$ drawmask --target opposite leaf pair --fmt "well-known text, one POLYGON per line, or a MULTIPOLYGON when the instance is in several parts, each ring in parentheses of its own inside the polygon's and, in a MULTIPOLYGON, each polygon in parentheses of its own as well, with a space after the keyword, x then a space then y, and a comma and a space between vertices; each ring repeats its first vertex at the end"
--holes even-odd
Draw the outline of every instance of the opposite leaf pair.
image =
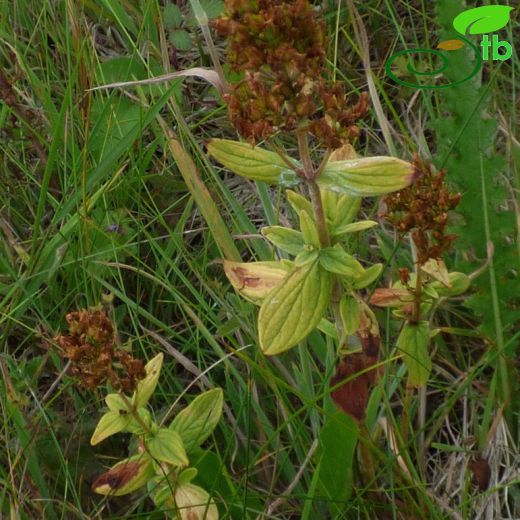
POLYGON ((198 396, 174 418, 168 427, 157 424, 147 406, 149 400, 156 388, 163 360, 163 354, 159 354, 145 366, 146 376, 139 383, 133 395, 129 398, 123 394, 107 394, 105 401, 109 409, 101 418, 91 438, 91 444, 95 445, 117 432, 128 432, 137 436, 137 453, 118 463, 94 482, 93 487, 95 492, 106 495, 122 495, 130 493, 146 485, 151 496, 157 506, 184 520, 218 520, 218 511, 215 504, 205 490, 191 483, 197 474, 197 469, 189 466, 189 457, 210 435, 220 419, 223 405, 223 394, 221 389, 213 389, 198 396))

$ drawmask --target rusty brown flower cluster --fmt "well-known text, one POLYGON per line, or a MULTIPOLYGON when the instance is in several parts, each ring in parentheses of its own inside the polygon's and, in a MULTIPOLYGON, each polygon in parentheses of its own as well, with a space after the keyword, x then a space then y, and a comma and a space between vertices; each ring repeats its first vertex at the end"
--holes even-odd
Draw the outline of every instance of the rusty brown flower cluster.
POLYGON ((417 262, 422 265, 430 258, 440 259, 458 236, 447 233, 448 217, 448 212, 456 207, 461 197, 461 193, 451 193, 445 183, 445 170, 434 173, 430 165, 416 158, 414 162, 416 169, 416 179, 414 183, 405 189, 389 195, 384 200, 387 209, 384 217, 394 225, 399 233, 410 233, 417 250, 417 262))
POLYGON ((226 0, 225 15, 213 23, 217 33, 227 38, 228 46, 228 61, 234 71, 244 74, 244 78, 233 85, 231 92, 226 97, 231 121, 239 133, 253 143, 266 138, 281 130, 288 131, 304 130, 313 134, 328 148, 335 149, 358 136, 359 130, 356 123, 367 110, 367 97, 364 93, 353 107, 348 107, 343 84, 337 82, 330 84, 323 77, 325 69, 325 50, 327 41, 325 24, 318 17, 308 0, 226 0))
POLYGON ((63 357, 71 361, 71 373, 87 388, 92 389, 108 381, 115 388, 126 392, 134 390, 138 380, 145 377, 144 363, 127 352, 116 346, 113 327, 105 312, 101 310, 82 309, 78 311, 69 313, 66 317, 70 333, 57 335, 54 340, 58 345, 63 357))

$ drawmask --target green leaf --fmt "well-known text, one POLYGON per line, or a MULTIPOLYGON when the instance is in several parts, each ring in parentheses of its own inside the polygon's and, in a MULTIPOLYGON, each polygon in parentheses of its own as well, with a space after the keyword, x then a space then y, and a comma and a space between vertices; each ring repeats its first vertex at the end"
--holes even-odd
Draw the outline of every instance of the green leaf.
POLYGON ((471 281, 469 277, 463 273, 459 272, 450 272, 449 275, 449 287, 439 281, 434 281, 428 285, 435 290, 439 296, 456 296, 462 294, 467 291, 470 285, 471 281))
POLYGON ((340 193, 347 193, 360 196, 376 196, 390 193, 404 188, 412 182, 415 169, 413 164, 394 157, 378 156, 373 157, 342 161, 329 161, 317 181, 321 188, 340 193))
POLYGON ((347 503, 352 494, 354 479, 354 470, 358 433, 358 426, 351 417, 338 410, 327 415, 324 425, 319 434, 319 448, 317 454, 318 466, 317 464, 319 493, 329 504, 330 518, 342 518, 344 514, 344 507, 341 503, 347 503))
POLYGON ((198 396, 174 418, 169 428, 177 432, 181 437, 187 451, 189 452, 194 448, 200 446, 209 436, 213 432, 221 417, 223 405, 223 392, 219 387, 208 391, 198 396))
POLYGON ((298 254, 294 260, 294 265, 297 267, 301 267, 314 261, 318 258, 319 254, 319 250, 314 249, 312 246, 308 246, 306 245, 304 249, 298 254))
POLYGON ((310 215, 313 213, 313 210, 311 202, 303 196, 296 192, 292 190, 287 190, 286 194, 288 201, 298 215, 304 210, 310 215))
POLYGON ((163 462, 177 466, 186 466, 189 462, 183 443, 181 436, 174 430, 166 428, 161 428, 154 434, 147 439, 146 446, 150 454, 153 458, 163 462))
POLYGON ((177 478, 178 485, 182 485, 190 483, 197 475, 198 474, 198 470, 194 467, 184 469, 178 476, 178 480, 177 478))
POLYGON ((359 303, 353 296, 344 294, 340 301, 340 315, 346 335, 352 335, 356 333, 359 328, 361 315, 359 303))
POLYGON ((110 436, 120 432, 126 428, 130 421, 130 416, 127 414, 122 414, 118 411, 109 411, 102 416, 91 438, 90 443, 91 445, 95 445, 99 443, 110 436))
POLYGON ((146 408, 142 407, 137 409, 135 413, 139 416, 139 420, 133 415, 130 416, 131 419, 126 429, 129 432, 138 435, 142 435, 151 429, 153 424, 151 413, 146 408))
POLYGON ((224 9, 224 2, 221 0, 200 0, 201 5, 209 19, 213 19, 219 17, 223 13, 224 9))
POLYGON ((165 6, 163 13, 163 22, 166 29, 172 29, 180 26, 183 19, 182 14, 179 8, 176 4, 170 3, 165 6))
POLYGON ((339 243, 334 246, 323 249, 320 253, 320 263, 324 269, 332 273, 339 274, 347 277, 356 278, 364 273, 364 269, 360 263, 351 255, 345 252, 339 243))
POLYGON ((495 32, 506 26, 510 19, 510 13, 513 8, 505 5, 491 5, 487 6, 483 6, 467 10, 459 14, 453 21, 453 26, 460 34, 481 34, 495 32))
POLYGON ((328 308, 332 287, 332 276, 320 267, 319 262, 315 261, 294 270, 284 281, 281 285, 270 294, 261 306, 258 321, 260 346, 265 355, 276 355, 289 349, 307 336, 318 324, 328 308))
POLYGON ((410 323, 406 323, 403 328, 397 341, 397 346, 404 354, 404 361, 408 370, 408 384, 413 387, 418 388, 426 384, 429 378, 432 366, 432 362, 428 350, 428 346, 430 338, 429 333, 429 325, 427 321, 422 321, 416 324, 410 323))
POLYGON ((224 270, 227 277, 234 288, 244 297, 256 303, 258 301, 263 299, 286 278, 288 274, 293 268, 293 263, 287 260, 280 261, 254 262, 243 263, 224 260, 224 270))
POLYGON ((351 223, 359 211, 361 203, 361 198, 353 195, 326 190, 321 190, 322 203, 327 221, 330 225, 332 230, 343 225, 351 223))
POLYGON ((332 235, 336 237, 344 234, 349 233, 359 232, 373 227, 378 225, 378 223, 374 221, 368 220, 361 221, 353 223, 348 223, 333 229, 332 235))
POLYGON ((353 284, 353 289, 362 289, 372 284, 375 280, 379 278, 383 268, 382 264, 378 263, 373 265, 364 271, 364 273, 357 278, 353 284))
POLYGON ((230 140, 220 139, 211 139, 207 146, 208 153, 215 159, 233 172, 241 176, 252 180, 275 184, 292 179, 296 184, 298 181, 296 173, 290 169, 279 155, 273 152, 258 147, 253 147, 249 144, 230 140))
POLYGON ((104 495, 118 496, 130 493, 145 485, 154 475, 153 463, 147 453, 140 453, 116 464, 107 472, 98 477, 92 486, 94 492, 104 495))
POLYGON ((111 393, 105 397, 105 401, 109 409, 114 412, 124 411, 128 411, 128 408, 123 398, 120 394, 115 393, 111 393))
POLYGON ((316 224, 308 212, 304 210, 299 213, 300 221, 300 225, 303 238, 303 242, 306 244, 311 245, 315 248, 320 248, 320 241, 318 232, 316 224))
POLYGON ((169 39, 172 45, 173 45, 179 50, 184 51, 189 51, 192 47, 192 41, 191 37, 188 32, 182 29, 178 29, 171 32, 169 36, 169 39))
POLYGON ((145 365, 146 376, 138 382, 136 389, 133 396, 133 404, 138 408, 146 405, 155 390, 159 378, 164 355, 161 353, 157 355, 145 365))
POLYGON ((280 226, 270 226, 268 227, 264 227, 261 231, 262 235, 266 237, 273 244, 280 249, 292 255, 296 255, 304 248, 304 240, 301 232, 280 226))

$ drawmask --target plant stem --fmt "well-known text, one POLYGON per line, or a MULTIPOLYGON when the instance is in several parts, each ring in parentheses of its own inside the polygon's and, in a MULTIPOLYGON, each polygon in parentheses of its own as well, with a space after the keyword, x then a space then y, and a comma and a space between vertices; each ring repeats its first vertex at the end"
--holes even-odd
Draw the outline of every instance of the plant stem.
POLYGON ((330 239, 328 231, 323 207, 320 189, 314 180, 308 180, 309 191, 317 225, 321 248, 330 246, 330 239))
POLYGON ((410 319, 411 323, 417 324, 421 318, 421 305, 422 283, 422 272, 419 265, 417 265, 416 274, 416 284, 414 294, 414 299, 413 312, 411 320, 410 319))
POLYGON ((317 225, 319 237, 321 247, 326 247, 330 246, 330 239, 327 226, 322 202, 321 193, 318 185, 314 180, 318 172, 314 169, 309 151, 308 142, 308 136, 305 130, 297 133, 300 157, 303 165, 305 178, 307 181, 310 196, 313 207, 315 220, 317 225))

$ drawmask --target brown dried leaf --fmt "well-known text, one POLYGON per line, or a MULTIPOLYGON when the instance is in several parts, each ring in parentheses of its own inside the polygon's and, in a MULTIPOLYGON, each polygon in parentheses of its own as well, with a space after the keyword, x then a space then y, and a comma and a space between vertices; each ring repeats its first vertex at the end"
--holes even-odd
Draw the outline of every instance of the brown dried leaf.
POLYGON ((117 496, 127 494, 137 489, 145 484, 153 475, 153 467, 151 459, 146 454, 140 454, 120 462, 113 467, 107 472, 98 477, 92 486, 93 491, 100 494, 117 496))
POLYGON ((473 474, 473 480, 474 484, 478 487, 480 491, 484 491, 488 488, 491 475, 491 470, 489 464, 485 458, 481 457, 477 457, 470 467, 473 474))
POLYGON ((382 307, 401 307, 407 302, 413 300, 413 296, 407 289, 391 288, 377 288, 373 293, 370 299, 370 304, 382 307))
POLYGON ((377 379, 378 375, 377 369, 366 370, 377 363, 377 357, 373 356, 368 356, 363 353, 354 353, 347 356, 343 361, 338 364, 335 375, 331 378, 330 385, 331 388, 337 387, 331 392, 331 396, 336 405, 346 413, 358 421, 362 421, 364 419, 366 407, 368 402, 370 389, 377 379), (339 384, 346 379, 345 383, 339 384))

